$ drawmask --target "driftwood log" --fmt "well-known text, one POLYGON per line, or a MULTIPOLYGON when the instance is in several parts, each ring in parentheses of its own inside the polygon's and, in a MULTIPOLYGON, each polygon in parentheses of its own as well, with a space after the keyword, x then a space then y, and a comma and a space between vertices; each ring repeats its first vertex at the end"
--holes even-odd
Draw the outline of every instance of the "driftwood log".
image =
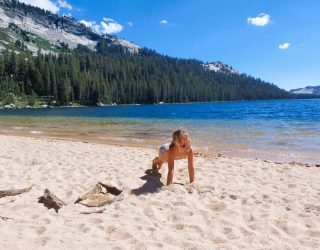
POLYGON ((85 206, 90 207, 101 207, 107 204, 109 204, 113 202, 122 200, 123 198, 122 190, 120 190, 115 187, 104 184, 100 182, 94 186, 87 191, 75 201, 75 203, 79 203, 85 206))
POLYGON ((19 194, 29 192, 32 188, 34 186, 30 186, 29 188, 22 189, 18 189, 4 190, 0 190, 0 198, 8 196, 12 196, 19 195, 19 194))
POLYGON ((3 220, 5 220, 14 219, 12 218, 2 216, 0 216, 0 218, 3 220))
POLYGON ((52 208, 56 210, 54 211, 58 212, 59 209, 66 205, 66 203, 64 202, 55 195, 52 193, 47 189, 45 189, 44 194, 43 196, 39 197, 39 203, 44 203, 44 204, 48 209, 52 208))

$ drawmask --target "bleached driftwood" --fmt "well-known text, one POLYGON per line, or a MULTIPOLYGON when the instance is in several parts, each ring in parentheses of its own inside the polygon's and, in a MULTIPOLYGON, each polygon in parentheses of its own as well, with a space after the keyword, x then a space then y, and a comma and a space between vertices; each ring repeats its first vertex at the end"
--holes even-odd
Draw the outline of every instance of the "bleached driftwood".
POLYGON ((2 216, 0 216, 0 218, 3 220, 5 220, 14 219, 12 218, 2 216))
POLYGON ((122 190, 120 190, 115 187, 104 184, 100 182, 94 186, 86 192, 75 201, 75 203, 79 203, 85 206, 90 207, 100 207, 113 202, 122 200, 123 198, 122 190))
POLYGON ((45 189, 44 194, 43 196, 39 197, 39 203, 44 203, 45 206, 50 209, 50 208, 54 208, 57 213, 59 209, 66 205, 66 203, 64 202, 55 195, 52 193, 47 189, 45 189))
POLYGON ((12 196, 19 195, 19 194, 29 192, 32 188, 34 186, 30 186, 29 188, 22 189, 18 189, 4 190, 0 190, 0 198, 8 196, 12 196))

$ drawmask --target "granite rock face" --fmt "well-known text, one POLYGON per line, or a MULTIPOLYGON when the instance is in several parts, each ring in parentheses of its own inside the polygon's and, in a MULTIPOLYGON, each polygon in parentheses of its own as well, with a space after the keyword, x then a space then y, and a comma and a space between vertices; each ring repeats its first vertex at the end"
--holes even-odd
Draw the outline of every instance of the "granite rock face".
POLYGON ((307 86, 303 88, 294 89, 290 90, 291 93, 298 94, 302 94, 307 95, 305 94, 315 95, 319 95, 320 97, 320 85, 318 86, 307 86))
POLYGON ((93 50, 99 39, 104 39, 111 44, 125 46, 129 52, 138 52, 140 47, 139 46, 125 40, 116 38, 106 34, 98 34, 72 17, 66 16, 59 16, 48 11, 35 7, 14 1, 6 0, 0 0, 0 28, 7 28, 11 23, 17 26, 22 30, 38 36, 48 41, 54 45, 58 45, 62 43, 68 44, 69 48, 75 48, 79 44, 84 45, 93 50))

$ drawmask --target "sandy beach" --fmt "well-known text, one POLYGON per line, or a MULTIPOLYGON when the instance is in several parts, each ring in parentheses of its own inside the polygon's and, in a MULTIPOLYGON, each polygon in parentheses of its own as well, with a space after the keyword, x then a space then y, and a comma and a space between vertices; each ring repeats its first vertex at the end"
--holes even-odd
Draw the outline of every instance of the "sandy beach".
POLYGON ((177 161, 175 166, 174 185, 165 186, 167 167, 160 169, 161 176, 145 173, 151 166, 151 160, 157 153, 157 148, 152 149, 122 146, 103 145, 78 141, 8 136, 0 135, 0 190, 25 188, 34 185, 30 192, 18 195, 0 198, 0 249, 320 249, 320 168, 315 165, 309 165, 263 161, 258 159, 235 158, 220 156, 199 156, 195 157, 196 181, 193 185, 188 184, 188 173, 185 160, 177 161), (99 208, 91 208, 75 203, 76 199, 97 182, 101 182, 122 189, 123 199, 99 208), (67 204, 57 212, 53 209, 49 209, 37 200, 47 188, 67 204), (102 213, 91 213, 101 209, 102 213))

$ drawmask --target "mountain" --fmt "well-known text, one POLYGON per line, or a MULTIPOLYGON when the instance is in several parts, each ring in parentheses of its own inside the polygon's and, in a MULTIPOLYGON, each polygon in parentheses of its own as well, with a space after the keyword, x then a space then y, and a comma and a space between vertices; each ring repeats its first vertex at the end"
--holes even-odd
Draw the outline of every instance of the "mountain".
POLYGON ((275 85, 254 77, 236 72, 232 67, 220 62, 205 63, 199 60, 174 58, 162 55, 152 50, 141 47, 131 42, 106 34, 98 34, 75 19, 67 16, 59 16, 47 11, 12 0, 0 0, 0 47, 2 51, 0 55, 0 106, 22 100, 30 105, 39 97, 44 103, 64 105, 73 102, 84 104, 94 104, 98 102, 128 104, 128 103, 189 102, 244 100, 291 98, 293 95, 275 85))
POLYGON ((307 86, 303 88, 293 89, 289 91, 291 93, 301 95, 320 95, 320 85, 318 86, 307 86))
POLYGON ((98 34, 85 26, 72 17, 66 16, 59 16, 39 8, 24 4, 17 1, 4 0, 0 0, 0 27, 2 35, 2 38, 8 38, 0 40, 0 46, 4 48, 8 43, 20 40, 22 41, 28 50, 35 54, 37 53, 38 48, 42 48, 42 53, 56 52, 62 46, 67 43, 69 48, 76 48, 78 44, 85 45, 93 50, 97 43, 101 38, 109 42, 108 43, 125 47, 131 52, 138 52, 140 46, 134 44, 128 41, 107 35, 98 34), (7 36, 3 35, 7 32, 7 36))

